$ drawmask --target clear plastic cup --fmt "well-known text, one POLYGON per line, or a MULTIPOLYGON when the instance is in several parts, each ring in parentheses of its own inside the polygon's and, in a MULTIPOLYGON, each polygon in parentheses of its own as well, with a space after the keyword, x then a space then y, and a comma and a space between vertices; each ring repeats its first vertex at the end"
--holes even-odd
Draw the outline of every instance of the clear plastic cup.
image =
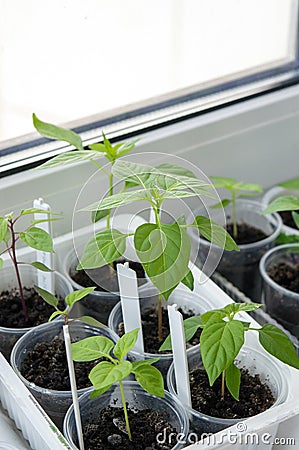
MULTIPOLYGON (((277 198, 283 196, 294 196, 299 197, 299 193, 298 190, 290 190, 279 186, 275 186, 268 190, 263 197, 262 201, 266 206, 277 198)), ((284 222, 284 218, 282 216, 282 222, 283 222, 281 231, 288 235, 299 235, 299 231, 298 228, 294 228, 291 226, 285 224, 284 222)), ((283 216, 283 211, 282 213, 278 213, 283 216)))
MULTIPOLYGON (((9 360, 10 354, 13 347, 20 337, 33 328, 34 327, 16 328, 11 328, 0 326, 0 350, 7 360, 9 360)), ((21 264, 19 268, 23 286, 24 287, 32 288, 34 285, 38 285, 38 269, 28 264, 21 264)), ((53 272, 55 287, 55 295, 63 299, 74 290, 68 280, 58 271, 53 272)), ((16 278, 13 267, 9 266, 2 269, 0 273, 0 292, 18 287, 17 286, 16 278)))
MULTIPOLYGON (((276 213, 266 215, 260 214, 265 207, 262 203, 254 201, 241 199, 236 201, 236 214, 238 223, 245 223, 259 229, 265 233, 267 237, 259 241, 252 243, 239 245, 240 251, 224 251, 215 245, 202 238, 193 227, 188 230, 194 245, 197 249, 197 263, 209 277, 216 270, 223 276, 237 287, 247 296, 252 300, 258 302, 260 301, 262 289, 262 280, 259 271, 259 262, 262 256, 271 248, 275 245, 275 240, 278 236, 280 232, 282 224, 280 216, 276 213)), ((221 209, 212 210, 212 214, 211 219, 223 226, 226 225, 225 220, 229 223, 232 213, 231 204, 224 208, 225 217, 221 209)), ((207 211, 202 208, 194 211, 194 216, 200 215, 207 216, 207 211)))
MULTIPOLYGON (((183 286, 178 286, 170 296, 167 302, 163 300, 163 308, 165 308, 169 305, 175 304, 185 312, 190 312, 195 315, 199 315, 207 311, 217 307, 212 300, 203 297, 198 294, 190 292, 188 289, 183 286)), ((142 359, 160 358, 158 362, 154 364, 162 373, 165 378, 168 370, 168 369, 173 359, 173 353, 152 353, 146 352, 142 355, 135 351, 131 351, 128 355, 128 360, 135 361, 142 359)), ((117 334, 120 322, 123 322, 123 317, 121 305, 120 301, 111 312, 108 322, 108 326, 117 334)), ((157 305, 158 298, 157 293, 147 299, 140 302, 141 314, 145 314, 147 310, 150 310, 157 305)), ((195 348, 199 348, 199 344, 193 347, 195 348)))
MULTIPOLYGON (((63 326, 65 322, 60 319, 39 326, 29 331, 21 337, 15 345, 11 353, 11 365, 16 373, 57 426, 62 429, 63 420, 66 412, 72 402, 72 396, 71 391, 62 391, 44 388, 27 381, 21 373, 22 364, 27 352, 33 350, 37 343, 46 342, 51 342, 56 335, 63 339, 63 326)), ((74 321, 69 324, 70 329, 70 333, 72 340, 81 340, 87 337, 100 335, 110 338, 114 343, 117 339, 113 332, 107 327, 97 328, 78 321, 74 321)), ((79 395, 85 392, 87 388, 77 390, 79 395)))
POLYGON ((262 258, 260 262, 260 271, 263 281, 263 300, 265 304, 267 312, 295 336, 299 339, 299 293, 294 292, 281 286, 272 279, 268 274, 268 270, 277 264, 291 262, 299 263, 299 244, 284 244, 276 247, 268 251, 262 258))
MULTIPOLYGON (((287 367, 277 363, 276 359, 265 353, 255 349, 254 347, 244 346, 239 353, 236 359, 237 366, 246 368, 251 375, 259 374, 261 381, 266 383, 270 388, 275 399, 275 403, 271 407, 278 405, 286 401, 288 397, 290 389, 290 372, 287 367)), ((199 412, 187 406, 186 407, 190 420, 190 430, 199 436, 205 433, 215 433, 223 429, 231 426, 239 422, 243 422, 246 418, 232 419, 227 419, 210 416, 199 412)), ((200 352, 193 349, 187 350, 187 356, 189 371, 202 367, 200 352)), ((174 365, 171 363, 167 376, 167 386, 170 393, 177 396, 176 389, 174 365)))
MULTIPOLYGON (((165 420, 175 427, 179 434, 178 439, 178 443, 171 450, 178 450, 183 448, 185 440, 187 436, 189 428, 189 420, 185 408, 171 395, 166 390, 164 398, 157 397, 149 394, 141 388, 137 382, 133 381, 123 381, 125 396, 128 407, 137 410, 152 409, 159 412, 165 416, 165 420)), ((93 418, 99 414, 99 411, 109 406, 114 407, 121 407, 121 395, 118 384, 114 384, 110 389, 100 396, 95 398, 89 398, 92 388, 79 398, 79 403, 83 428, 86 423, 92 423, 93 418)), ((76 444, 76 430, 73 405, 71 406, 65 417, 63 429, 66 438, 75 450, 79 450, 76 444)), ((162 442, 163 434, 157 438, 162 442)), ((132 448, 134 448, 134 444, 132 441, 132 448)))

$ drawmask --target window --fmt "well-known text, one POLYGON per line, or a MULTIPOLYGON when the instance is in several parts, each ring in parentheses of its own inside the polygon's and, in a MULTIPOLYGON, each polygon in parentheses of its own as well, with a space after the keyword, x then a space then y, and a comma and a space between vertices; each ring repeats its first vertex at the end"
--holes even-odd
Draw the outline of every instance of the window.
POLYGON ((24 160, 29 163, 64 149, 56 144, 41 146, 42 142, 33 132, 31 115, 34 111, 44 120, 65 124, 86 133, 86 139, 96 139, 103 127, 115 137, 196 113, 204 109, 254 93, 297 79, 297 36, 298 0, 162 0, 126 0, 54 0, 47 2, 36 0, 0 0, 1 13, 0 40, 0 109, 0 159, 3 171, 24 166, 24 160))

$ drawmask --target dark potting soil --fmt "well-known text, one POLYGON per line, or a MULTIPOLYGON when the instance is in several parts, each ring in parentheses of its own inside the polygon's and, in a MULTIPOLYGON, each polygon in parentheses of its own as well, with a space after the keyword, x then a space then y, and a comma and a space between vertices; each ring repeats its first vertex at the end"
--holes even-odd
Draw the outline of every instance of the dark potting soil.
MULTIPOLYGON (((159 342, 158 335, 158 316, 157 309, 153 308, 141 314, 142 318, 142 326, 145 352, 150 353, 159 353, 159 349, 161 345, 166 338, 170 334, 169 323, 167 308, 163 308, 162 313, 162 332, 163 340, 159 342)), ((199 344, 201 329, 199 329, 191 340, 188 342, 187 347, 190 347, 199 344)), ((182 314, 184 320, 195 315, 192 311, 187 312, 183 312, 180 308, 178 309, 182 314)), ((119 325, 118 334, 120 336, 124 335, 124 325, 122 321, 119 325)), ((170 353, 169 351, 164 353, 170 353)))
MULTIPOLYGON (((28 315, 28 320, 26 321, 23 313, 21 300, 19 292, 16 288, 9 291, 3 291, 0 295, 0 326, 11 328, 20 328, 36 326, 47 322, 50 316, 55 310, 52 306, 46 303, 33 288, 23 288, 25 301, 28 315)), ((65 308, 63 300, 61 300, 60 307, 65 308)))
POLYGON ((299 293, 299 263, 288 263, 282 262, 277 264, 276 264, 267 269, 267 272, 270 277, 274 281, 282 287, 297 293, 299 293))
MULTIPOLYGON (((113 272, 108 264, 100 268, 85 270, 76 270, 75 267, 71 269, 70 275, 72 279, 82 287, 87 287, 97 285, 96 289, 97 291, 112 292, 118 292, 119 290, 116 268, 116 263, 123 263, 126 261, 123 259, 117 259, 113 264, 114 269, 113 272)), ((137 281, 139 286, 146 282, 145 277, 145 273, 140 263, 132 261, 128 261, 129 263, 129 267, 135 271, 137 275, 137 281)))
MULTIPOLYGON (((263 231, 257 228, 252 226, 245 223, 239 223, 241 224, 237 224, 237 237, 235 238, 234 239, 238 245, 247 244, 257 242, 266 238, 267 236, 263 231)), ((234 224, 231 223, 227 224, 226 229, 231 236, 233 236, 233 225, 234 224)))
MULTIPOLYGON (((296 230, 298 230, 298 228, 295 223, 292 216, 291 211, 281 211, 279 213, 282 219, 284 225, 288 226, 295 229, 296 230)), ((296 213, 299 213, 299 210, 297 210, 296 213)))
MULTIPOLYGON (((24 377, 28 381, 45 388, 62 391, 63 390, 71 390, 70 384, 64 340, 56 336, 52 342, 45 342, 36 344, 33 350, 27 352, 22 363, 21 372, 24 377)), ((95 361, 82 363, 74 362, 75 371, 77 384, 77 388, 80 389, 91 386, 91 381, 87 378, 90 371, 101 359, 95 361)))
POLYGON ((109 406, 99 412, 97 417, 85 425, 83 429, 84 441, 86 450, 133 450, 169 450, 177 443, 176 436, 179 432, 172 425, 168 423, 168 414, 149 409, 138 411, 128 410, 129 422, 132 435, 132 441, 130 441, 126 433, 123 409, 109 406), (158 433, 165 433, 165 443, 161 444, 157 441, 158 433))
POLYGON ((228 419, 234 419, 251 417, 264 411, 273 405, 275 400, 270 389, 267 384, 261 382, 259 375, 250 375, 247 369, 241 368, 241 384, 239 398, 237 402, 226 389, 224 400, 221 400, 221 376, 217 379, 212 387, 210 387, 208 378, 204 369, 197 369, 190 372, 190 383, 192 403, 192 408, 210 416, 228 419))

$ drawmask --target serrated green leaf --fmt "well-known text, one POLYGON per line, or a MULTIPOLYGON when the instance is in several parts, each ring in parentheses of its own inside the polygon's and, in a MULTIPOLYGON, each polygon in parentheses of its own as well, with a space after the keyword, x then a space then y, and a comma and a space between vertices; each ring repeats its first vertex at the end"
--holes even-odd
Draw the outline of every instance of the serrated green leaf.
POLYGON ((121 256, 122 256, 125 251, 126 247, 126 239, 128 235, 124 234, 119 231, 115 229, 109 229, 98 232, 87 244, 80 259, 80 263, 77 268, 79 270, 83 268, 90 269, 100 267, 113 262, 121 256))
POLYGON ((79 362, 84 362, 93 361, 103 357, 110 358, 110 353, 114 345, 112 340, 103 336, 92 336, 71 344, 73 360, 79 362))
POLYGON ((289 211, 298 210, 299 208, 299 198, 295 196, 283 196, 275 199, 267 206, 268 207, 261 212, 264 214, 269 214, 274 212, 285 211, 289 211))
POLYGON ((124 334, 117 342, 114 348, 113 352, 116 357, 120 360, 122 360, 129 352, 134 346, 137 340, 138 335, 139 331, 139 328, 138 328, 124 334))
POLYGON ((24 232, 20 232, 20 239, 28 245, 29 247, 46 252, 50 252, 50 253, 54 252, 53 247, 53 242, 51 237, 49 233, 42 229, 37 227, 33 227, 24 232))
POLYGON ((36 261, 37 262, 33 262, 29 264, 31 265, 39 270, 46 272, 51 272, 55 271, 49 268, 44 264, 40 262, 36 261))
POLYGON ((298 229, 299 227, 299 214, 297 212, 293 211, 292 213, 292 217, 297 227, 298 229))
POLYGON ((262 328, 258 330, 259 334, 259 340, 261 344, 265 349, 269 353, 281 361, 295 368, 299 369, 299 359, 295 348, 290 340, 286 334, 282 330, 275 326, 270 324, 265 324, 262 328))
POLYGON ((75 303, 88 295, 93 292, 96 288, 97 287, 89 287, 85 288, 78 290, 72 292, 65 297, 65 301, 68 306, 72 307, 74 304, 75 303))
POLYGON ((116 365, 110 362, 106 361, 102 361, 95 366, 91 371, 89 375, 89 378, 93 385, 96 390, 104 388, 111 385, 124 379, 131 373, 132 367, 131 362, 127 361, 122 361, 116 365))
POLYGON ((95 326, 100 328, 107 327, 105 326, 107 325, 103 324, 94 318, 90 316, 84 316, 86 315, 78 317, 78 320, 92 326, 95 326))
POLYGON ((109 209, 104 210, 92 211, 92 213, 91 217, 92 223, 95 223, 102 219, 106 217, 110 214, 111 210, 109 209))
POLYGON ((244 327, 239 321, 233 320, 227 322, 223 321, 219 322, 207 322, 204 327, 200 337, 200 344, 202 360, 209 379, 211 387, 220 374, 232 364, 244 343, 244 327))
POLYGON ((152 395, 160 397, 165 397, 164 384, 163 377, 160 371, 155 367, 146 363, 134 368, 134 373, 136 380, 141 386, 145 391, 152 395))
POLYGON ((8 230, 8 219, 6 218, 2 218, 1 216, 0 221, 0 242, 4 240, 8 230))
POLYGON ((225 373, 225 377, 226 385, 229 391, 234 398, 238 401, 239 400, 239 396, 241 377, 241 373, 240 369, 235 366, 233 362, 226 370, 225 373))
POLYGON ((35 289, 39 294, 46 302, 52 306, 57 309, 58 303, 58 299, 51 293, 38 286, 34 286, 35 289))
POLYGON ((240 250, 233 238, 227 232, 224 228, 217 223, 203 216, 196 216, 194 222, 191 226, 197 228, 199 232, 204 238, 223 249, 230 251, 234 250, 239 251, 240 250))
POLYGON ((39 133, 44 137, 56 140, 64 141, 72 145, 79 150, 83 150, 83 145, 80 136, 76 133, 70 130, 65 129, 61 127, 45 122, 44 122, 37 118, 37 117, 33 112, 33 122, 34 126, 39 133))
POLYGON ((66 310, 62 311, 58 310, 56 311, 54 311, 51 315, 48 320, 48 322, 50 322, 55 318, 61 315, 66 315, 66 310))
POLYGON ((191 248, 190 239, 185 229, 175 222, 172 224, 161 224, 161 226, 147 223, 140 226, 136 229, 134 237, 134 243, 137 255, 143 266, 148 276, 159 291, 167 299, 176 286, 184 279, 189 272, 188 264, 190 259, 190 252, 191 248))
POLYGON ((299 190, 299 178, 295 178, 293 179, 287 180, 283 182, 279 183, 278 182, 278 186, 282 187, 286 189, 295 190, 299 190))

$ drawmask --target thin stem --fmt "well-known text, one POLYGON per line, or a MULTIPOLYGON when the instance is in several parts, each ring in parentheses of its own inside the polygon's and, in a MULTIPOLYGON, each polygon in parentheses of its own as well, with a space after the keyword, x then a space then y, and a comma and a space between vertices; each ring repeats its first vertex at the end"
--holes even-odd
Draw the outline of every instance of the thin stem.
POLYGON ((236 240, 238 233, 237 227, 236 210, 236 197, 234 192, 232 192, 232 213, 233 231, 233 236, 236 240))
POLYGON ((119 382, 120 388, 121 396, 124 413, 125 419, 126 427, 128 434, 129 440, 132 441, 132 437, 130 428, 128 415, 126 403, 124 391, 122 381, 119 382))
POLYGON ((162 329, 162 302, 163 298, 161 294, 159 292, 158 299, 158 340, 161 342, 163 340, 162 329))
POLYGON ((224 400, 225 392, 225 369, 222 373, 221 386, 221 398, 222 402, 224 400))
POLYGON ((11 237, 12 241, 11 246, 11 251, 10 256, 14 266, 16 274, 22 305, 23 314, 26 322, 28 321, 28 315, 26 306, 25 301, 22 283, 17 261, 16 250, 16 237, 14 229, 14 225, 11 221, 10 223, 11 237))

